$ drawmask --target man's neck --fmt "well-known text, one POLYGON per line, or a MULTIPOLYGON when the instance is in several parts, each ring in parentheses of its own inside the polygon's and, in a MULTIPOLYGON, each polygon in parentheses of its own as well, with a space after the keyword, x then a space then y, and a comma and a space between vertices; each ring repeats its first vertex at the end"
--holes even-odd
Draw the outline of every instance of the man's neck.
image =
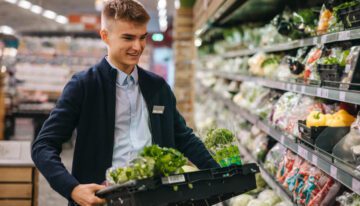
POLYGON ((108 55, 108 59, 112 65, 116 67, 116 68, 129 75, 132 73, 135 67, 135 65, 130 65, 120 64, 114 59, 110 57, 112 56, 108 55))

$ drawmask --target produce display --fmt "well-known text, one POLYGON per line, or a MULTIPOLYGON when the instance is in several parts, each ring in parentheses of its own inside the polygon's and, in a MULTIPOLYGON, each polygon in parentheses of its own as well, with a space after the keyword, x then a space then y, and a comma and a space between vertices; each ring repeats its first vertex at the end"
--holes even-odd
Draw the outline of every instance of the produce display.
POLYGON ((240 158, 240 154, 238 148, 236 144, 236 139, 233 133, 227 129, 221 128, 217 128, 219 129, 212 129, 208 132, 204 142, 206 147, 210 152, 215 160, 216 161, 221 165, 220 166, 224 167, 232 165, 241 165, 242 163, 240 158))

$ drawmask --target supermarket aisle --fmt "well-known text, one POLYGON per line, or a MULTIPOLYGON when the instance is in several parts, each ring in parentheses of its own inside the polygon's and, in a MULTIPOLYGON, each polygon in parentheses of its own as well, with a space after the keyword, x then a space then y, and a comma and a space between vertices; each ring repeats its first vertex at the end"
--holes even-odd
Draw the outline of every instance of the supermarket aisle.
MULTIPOLYGON (((41 175, 40 174, 39 181, 39 206, 50 206, 48 205, 55 206, 63 206, 67 205, 67 200, 53 190, 48 183, 45 178, 41 175)), ((63 151, 61 155, 61 158, 66 167, 69 171, 71 170, 73 154, 74 149, 67 144, 63 147, 63 151)))

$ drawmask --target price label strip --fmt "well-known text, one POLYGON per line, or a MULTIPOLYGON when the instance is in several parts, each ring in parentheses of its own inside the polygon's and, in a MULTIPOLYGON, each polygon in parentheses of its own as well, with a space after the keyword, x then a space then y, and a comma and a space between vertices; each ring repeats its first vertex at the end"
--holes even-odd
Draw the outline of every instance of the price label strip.
POLYGON ((162 179, 161 179, 163 184, 169 184, 178 183, 185 182, 185 176, 183 175, 174 175, 172 176, 166 177, 162 177, 162 179))
POLYGON ((335 166, 331 165, 330 168, 330 175, 335 178, 337 178, 337 168, 335 166))
POLYGON ((346 92, 342 91, 340 91, 339 94, 339 100, 341 101, 345 101, 346 99, 346 92))
POLYGON ((352 178, 352 190, 357 193, 359 194, 360 192, 360 181, 354 178, 352 178))
POLYGON ((340 32, 339 35, 338 40, 342 41, 347 40, 349 40, 350 39, 351 35, 350 31, 342 31, 344 32, 340 32))

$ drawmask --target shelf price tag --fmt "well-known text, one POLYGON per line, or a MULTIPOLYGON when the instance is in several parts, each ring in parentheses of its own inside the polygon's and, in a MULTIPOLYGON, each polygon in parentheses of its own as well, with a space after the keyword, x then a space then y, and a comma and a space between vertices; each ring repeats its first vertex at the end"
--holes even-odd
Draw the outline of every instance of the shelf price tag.
POLYGON ((291 91, 291 87, 292 85, 291 84, 287 84, 286 89, 286 90, 291 91))
POLYGON ((345 67, 345 73, 349 73, 351 69, 351 65, 349 64, 348 63, 345 67))
POLYGON ((297 86, 298 85, 293 84, 292 87, 292 91, 296 92, 297 86))
POLYGON ((312 157, 312 161, 311 161, 316 167, 318 163, 318 159, 317 155, 313 154, 312 157))
POLYGON ((283 135, 281 135, 280 139, 280 143, 284 145, 285 140, 285 136, 283 135))
POLYGON ((304 94, 305 94, 306 87, 305 86, 301 86, 301 93, 304 94))
POLYGON ((340 91, 339 94, 339 100, 341 101, 345 101, 346 99, 346 92, 342 91, 340 91))
POLYGON ((318 41, 316 36, 315 38, 314 36, 313 40, 313 44, 315 44, 316 45, 318 41))
POLYGON ((304 45, 304 39, 301 39, 299 44, 301 44, 298 46, 303 47, 304 45))
POLYGON ((298 146, 298 154, 303 157, 303 158, 308 159, 308 151, 299 145, 298 146))
POLYGON ((316 95, 316 96, 321 97, 322 91, 322 89, 321 88, 317 88, 316 92, 317 90, 316 95))
POLYGON ((335 178, 337 178, 337 168, 335 166, 331 165, 330 168, 330 175, 335 178))
POLYGON ((327 35, 323 35, 322 37, 321 35, 321 43, 324 44, 327 42, 327 35))
POLYGON ((327 89, 321 89, 321 97, 326 98, 330 97, 329 96, 329 90, 327 89))
POLYGON ((360 181, 354 178, 352 178, 352 190, 357 193, 360 193, 360 181))
POLYGON ((350 39, 351 35, 350 31, 342 31, 344 32, 340 32, 339 35, 338 40, 342 41, 350 39))

